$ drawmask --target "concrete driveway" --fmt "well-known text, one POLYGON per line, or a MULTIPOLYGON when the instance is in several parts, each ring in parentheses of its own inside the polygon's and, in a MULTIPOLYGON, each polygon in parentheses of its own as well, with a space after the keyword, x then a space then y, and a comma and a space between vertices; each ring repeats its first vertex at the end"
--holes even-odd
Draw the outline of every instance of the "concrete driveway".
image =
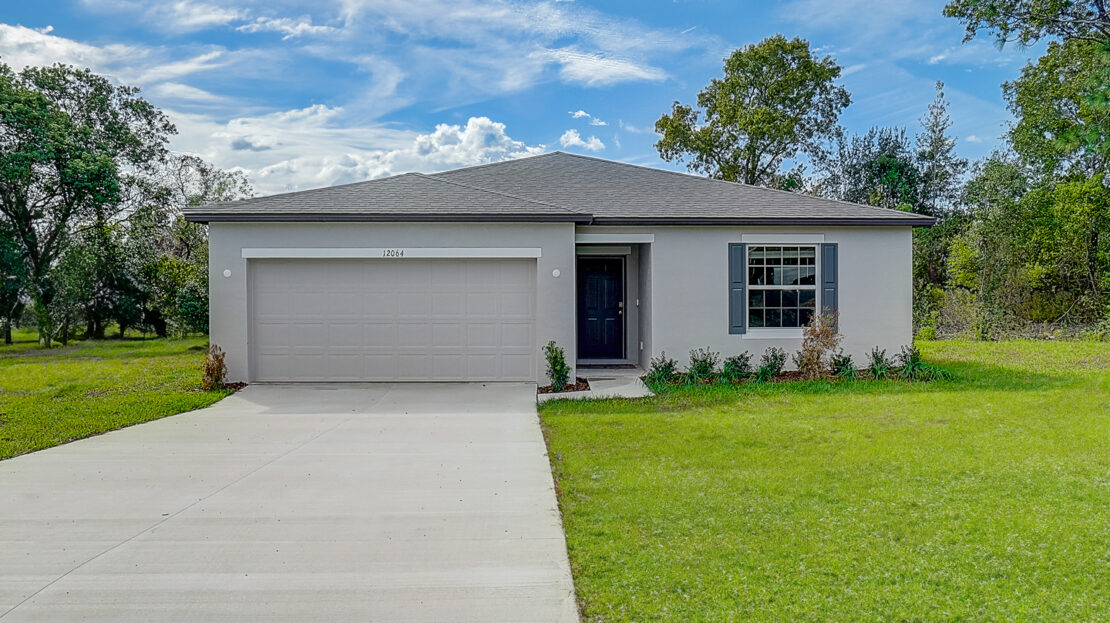
POLYGON ((253 385, 209 408, 0 462, 0 620, 191 621, 577 621, 577 616, 563 533, 535 408, 533 384, 385 384, 381 385, 253 385))

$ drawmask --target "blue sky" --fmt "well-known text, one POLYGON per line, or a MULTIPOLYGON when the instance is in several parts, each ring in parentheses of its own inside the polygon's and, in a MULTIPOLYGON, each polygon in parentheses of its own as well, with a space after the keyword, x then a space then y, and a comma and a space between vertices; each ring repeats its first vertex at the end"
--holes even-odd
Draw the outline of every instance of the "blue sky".
POLYGON ((692 104, 699 89, 721 72, 722 59, 733 50, 776 33, 807 38, 813 48, 838 60, 853 101, 840 120, 850 132, 861 132, 873 125, 903 125, 913 131, 933 96, 933 82, 945 81, 960 154, 974 160, 996 149, 1009 118, 1001 94, 1001 82, 1013 78, 1037 49, 995 48, 987 37, 962 45, 963 26, 942 16, 943 2, 900 0, 788 0, 757 2, 702 0, 649 1, 319 0, 310 3, 281 0, 63 0, 43 3, 8 3, 0 19, 0 60, 16 67, 60 61, 87 67, 142 88, 147 98, 168 112, 180 131, 172 147, 204 157, 223 168, 243 168, 261 193, 317 187, 415 170, 433 171, 557 149, 659 167, 682 168, 658 159, 651 126, 675 99, 692 104))

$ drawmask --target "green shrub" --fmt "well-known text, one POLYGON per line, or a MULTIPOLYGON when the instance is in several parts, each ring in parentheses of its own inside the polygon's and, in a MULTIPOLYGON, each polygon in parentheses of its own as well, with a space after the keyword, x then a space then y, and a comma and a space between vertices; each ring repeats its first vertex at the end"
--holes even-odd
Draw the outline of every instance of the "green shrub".
POLYGON ((565 390, 569 382, 570 367, 566 363, 564 350, 556 345, 555 341, 549 341, 543 348, 544 353, 547 364, 547 374, 551 381, 552 390, 557 392, 565 390))
POLYGON ((887 358, 885 349, 880 349, 876 345, 869 354, 869 362, 867 370, 870 376, 875 379, 884 379, 890 377, 895 370, 893 363, 887 358))
POLYGON ((667 385, 673 383, 678 371, 678 366, 676 360, 667 357, 664 350, 658 357, 651 359, 649 369, 645 377, 645 382, 650 386, 658 386, 667 385))
POLYGON ((921 327, 918 331, 917 335, 918 339, 927 340, 935 340, 937 335, 937 331, 935 326, 931 325, 927 325, 921 327))
POLYGON ((920 351, 915 347, 903 345, 897 357, 900 368, 899 375, 906 380, 927 381, 950 378, 949 373, 943 369, 930 365, 923 360, 920 351))
POLYGON ((830 365, 834 375, 839 378, 847 380, 854 380, 859 378, 860 374, 850 354, 845 353, 841 350, 830 358, 830 365))
POLYGON ((786 353, 783 349, 775 347, 769 347, 761 357, 760 364, 755 373, 755 380, 759 382, 768 382, 780 375, 787 359, 786 353))
POLYGON ((720 359, 720 354, 711 350, 707 347, 703 349, 694 349, 689 352, 690 363, 683 377, 683 382, 690 385, 697 384, 701 384, 710 382, 714 379, 720 359))
POLYGON ((752 371, 751 361, 752 357, 750 353, 746 351, 742 353, 726 358, 719 376, 719 380, 726 383, 733 383, 738 381, 751 375, 752 371))

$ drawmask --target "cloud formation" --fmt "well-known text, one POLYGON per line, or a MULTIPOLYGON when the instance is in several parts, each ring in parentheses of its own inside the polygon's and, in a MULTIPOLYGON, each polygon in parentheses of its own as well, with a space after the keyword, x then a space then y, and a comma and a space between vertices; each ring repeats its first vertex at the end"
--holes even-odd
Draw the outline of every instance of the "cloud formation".
POLYGON ((574 129, 568 129, 560 138, 560 145, 567 148, 572 147, 579 147, 594 152, 602 150, 606 147, 603 142, 595 136, 591 136, 587 139, 583 140, 578 131, 574 129))

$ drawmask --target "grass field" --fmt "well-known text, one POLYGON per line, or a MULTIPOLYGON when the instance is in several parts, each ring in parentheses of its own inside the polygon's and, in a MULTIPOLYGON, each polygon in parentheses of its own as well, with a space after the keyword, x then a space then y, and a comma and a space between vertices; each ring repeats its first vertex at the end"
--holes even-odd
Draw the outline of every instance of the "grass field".
POLYGON ((1000 343, 930 342, 920 344, 928 360, 949 369, 955 378, 925 385, 899 382, 796 383, 761 386, 679 388, 642 401, 548 402, 541 407, 580 604, 588 621, 856 621, 985 621, 989 620, 1092 621, 1110 618, 1110 343, 1017 341, 1000 343))
POLYGON ((198 388, 208 338, 138 340, 134 339, 72 342, 67 348, 37 349, 33 335, 16 335, 15 340, 27 340, 8 346, 0 345, 0 459, 6 458, 173 414, 207 406, 227 395, 226 391, 205 392, 198 388))

